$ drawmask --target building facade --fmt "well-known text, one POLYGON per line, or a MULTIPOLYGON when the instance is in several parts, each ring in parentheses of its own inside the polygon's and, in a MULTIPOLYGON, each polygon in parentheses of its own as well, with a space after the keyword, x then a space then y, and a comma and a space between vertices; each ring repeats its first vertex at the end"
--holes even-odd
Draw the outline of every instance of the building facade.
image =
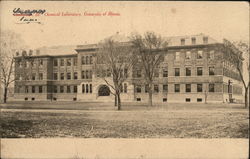
MULTIPOLYGON (((159 103, 164 102, 171 102, 175 103, 186 102, 193 102, 191 103, 204 102, 239 102, 243 102, 242 90, 242 86, 239 75, 233 62, 228 58, 229 50, 225 51, 223 43, 219 43, 213 39, 200 33, 199 35, 174 37, 166 38, 169 44, 164 54, 164 58, 154 75, 153 94, 153 102, 159 103)), ((111 88, 107 85, 103 79, 99 77, 95 67, 97 44, 91 45, 80 45, 67 54, 63 55, 44 55, 42 50, 18 52, 15 58, 15 92, 14 96, 15 100, 24 101, 80 101, 109 102, 114 101, 114 97, 110 92, 111 88)), ((134 68, 129 72, 127 81, 123 83, 122 88, 121 98, 123 102, 148 102, 148 87, 144 79, 142 70, 134 68)))

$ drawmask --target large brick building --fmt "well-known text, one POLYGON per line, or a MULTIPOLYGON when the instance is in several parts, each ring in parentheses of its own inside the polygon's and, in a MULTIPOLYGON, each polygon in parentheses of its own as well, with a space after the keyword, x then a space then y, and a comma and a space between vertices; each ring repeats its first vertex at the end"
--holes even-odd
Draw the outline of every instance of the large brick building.
MULTIPOLYGON (((153 89, 153 102, 217 102, 242 101, 242 87, 237 70, 229 58, 228 54, 234 52, 223 49, 224 45, 205 35, 201 34, 192 36, 183 36, 166 38, 169 44, 163 60, 158 70, 155 74, 153 89)), ((26 101, 45 101, 49 100, 56 101, 99 101, 101 102, 114 100, 114 96, 109 93, 109 88, 95 70, 95 61, 97 45, 93 44, 91 45, 83 45, 66 47, 55 47, 33 51, 25 51, 19 52, 15 58, 15 92, 15 100, 26 101), (61 53, 63 55, 56 55, 61 53)), ((147 102, 148 97, 147 88, 143 77, 142 70, 133 69, 129 74, 128 79, 123 85, 121 96, 122 102, 147 102)), ((116 35, 115 39, 121 35, 116 35)))

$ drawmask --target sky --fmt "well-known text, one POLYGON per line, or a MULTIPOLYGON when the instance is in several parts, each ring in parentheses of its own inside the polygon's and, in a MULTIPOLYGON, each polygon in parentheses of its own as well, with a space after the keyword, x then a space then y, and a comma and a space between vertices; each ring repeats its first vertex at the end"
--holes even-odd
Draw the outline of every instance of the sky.
POLYGON ((32 49, 45 46, 68 45, 76 45, 96 43, 105 38, 118 32, 123 35, 128 36, 133 32, 143 33, 147 31, 153 31, 162 36, 170 36, 193 35, 203 33, 210 36, 215 39, 220 40, 224 38, 235 41, 240 40, 249 41, 249 4, 246 2, 169 2, 159 1, 155 2, 151 1, 144 2, 140 1, 128 2, 118 2, 114 1, 110 2, 106 1, 100 2, 83 1, 79 2, 73 1, 63 1, 59 2, 53 1, 31 1, 27 2, 13 1, 2 1, 0 10, 1 30, 9 29, 21 35, 27 45, 32 49), (21 16, 13 16, 13 8, 19 8, 24 10, 29 9, 45 9, 47 13, 72 13, 81 14, 81 16, 47 16, 43 15, 37 17, 33 16, 30 18, 36 18, 41 24, 34 23, 26 24, 19 24, 21 16), (102 14, 106 12, 110 12, 118 14, 120 16, 84 16, 84 13, 98 13, 102 14))

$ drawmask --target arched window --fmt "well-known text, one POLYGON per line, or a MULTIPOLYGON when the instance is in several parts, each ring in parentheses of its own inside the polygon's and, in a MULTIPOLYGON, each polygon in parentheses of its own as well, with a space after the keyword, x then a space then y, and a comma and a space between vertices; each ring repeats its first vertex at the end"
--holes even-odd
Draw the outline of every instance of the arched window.
POLYGON ((87 55, 86 60, 86 64, 89 64, 89 57, 87 55))
POLYGON ((85 86, 86 85, 82 84, 82 93, 85 93, 85 86))
POLYGON ((88 93, 89 92, 88 85, 87 83, 86 85, 86 93, 88 93))
POLYGON ((127 85, 128 84, 124 83, 124 90, 123 88, 124 93, 127 93, 127 85))
POLYGON ((108 86, 104 85, 103 85, 99 88, 98 92, 98 95, 101 96, 110 96, 110 90, 108 86))
POLYGON ((86 70, 86 79, 89 79, 89 72, 90 71, 86 70))
POLYGON ((89 92, 92 93, 92 84, 90 84, 89 87, 89 92))

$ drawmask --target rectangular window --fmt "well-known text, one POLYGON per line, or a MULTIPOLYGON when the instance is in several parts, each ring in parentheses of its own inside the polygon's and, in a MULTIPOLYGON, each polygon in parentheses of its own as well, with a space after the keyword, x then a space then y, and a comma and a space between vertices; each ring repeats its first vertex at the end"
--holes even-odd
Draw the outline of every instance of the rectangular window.
POLYGON ((137 85, 136 88, 136 93, 141 93, 141 85, 137 85))
POLYGON ((71 66, 71 58, 68 58, 67 61, 67 66, 71 66))
POLYGON ((202 52, 201 50, 197 52, 197 59, 202 59, 203 57, 203 50, 202 52))
POLYGON ((89 92, 92 93, 92 84, 90 84, 89 87, 89 92))
POLYGON ((202 102, 202 98, 197 98, 197 102, 202 102))
POLYGON ((85 79, 85 71, 82 71, 82 79, 85 79))
POLYGON ((168 71, 169 70, 165 69, 163 71, 163 77, 168 77, 168 71))
POLYGON ((214 67, 209 67, 209 75, 215 75, 215 71, 214 67))
POLYGON ((54 78, 53 76, 54 80, 58 80, 58 73, 55 73, 53 74, 54 78))
POLYGON ((27 62, 25 61, 23 62, 25 69, 27 66, 27 62))
POLYGON ((146 84, 145 87, 145 93, 148 93, 149 91, 149 84, 146 84))
POLYGON ((60 61, 60 65, 63 66, 64 66, 64 59, 61 59, 60 61))
POLYGON ((39 80, 43 80, 43 73, 39 73, 39 80))
POLYGON ((86 86, 86 93, 89 93, 89 88, 87 83, 86 86))
POLYGON ((35 93, 35 86, 32 86, 32 93, 35 93))
POLYGON ((34 65, 34 61, 31 61, 30 64, 31 67, 35 66, 34 65))
MULTIPOLYGON (((128 69, 124 69, 124 77, 127 78, 128 76, 128 69)), ((110 75, 111 77, 111 72, 110 75)))
POLYGON ((67 79, 70 80, 71 78, 71 73, 67 73, 67 79))
POLYGON ((215 85, 213 84, 209 84, 209 92, 215 92, 215 87, 214 89, 215 85))
POLYGON ((136 98, 137 101, 141 101, 141 98, 136 98))
POLYGON ((36 78, 36 74, 34 72, 32 75, 32 80, 35 80, 36 78))
POLYGON ((186 53, 186 58, 187 60, 191 59, 191 53, 192 52, 188 51, 186 53))
POLYGON ((74 85, 74 93, 77 93, 77 87, 78 86, 74 85))
POLYGON ((43 60, 41 58, 39 61, 39 66, 42 66, 43 64, 43 60))
POLYGON ((86 70, 85 78, 88 79, 89 79, 89 72, 90 71, 86 70))
POLYGON ((64 86, 60 86, 60 93, 64 93, 64 86))
POLYGON ((57 86, 54 85, 54 89, 53 87, 54 91, 54 93, 55 93, 59 92, 57 90, 57 86))
POLYGON ((58 61, 59 60, 55 59, 53 61, 54 66, 58 66, 58 61))
POLYGON ((29 89, 28 86, 25 86, 25 93, 29 93, 29 89))
POLYGON ((92 70, 89 70, 89 79, 92 79, 92 70))
POLYGON ((192 68, 188 67, 186 69, 186 76, 191 76, 191 69, 192 68))
POLYGON ((175 92, 180 92, 180 84, 175 84, 175 92))
POLYGON ((85 84, 82 84, 82 93, 85 93, 85 84))
POLYGON ((180 68, 175 68, 175 76, 180 76, 180 68))
POLYGON ((197 84, 197 92, 202 92, 203 90, 203 85, 201 84, 197 84))
POLYGON ((163 98, 163 102, 167 102, 167 98, 163 98))
POLYGON ((67 93, 68 93, 72 92, 70 90, 70 86, 67 86, 67 93))
POLYGON ((206 44, 208 43, 208 37, 203 37, 203 43, 206 44))
POLYGON ((158 85, 154 85, 154 92, 157 93, 159 92, 159 86, 158 85))
POLYGON ((196 38, 193 37, 192 40, 192 44, 195 45, 196 43, 196 38))
POLYGON ((191 92, 191 84, 186 84, 186 92, 191 92))
POLYGON ((214 51, 212 49, 208 54, 208 59, 214 59, 214 51))
POLYGON ((89 61, 90 59, 90 64, 93 64, 93 59, 91 55, 90 57, 89 61))
POLYGON ((175 55, 175 60, 178 61, 180 60, 180 52, 176 52, 175 55))
POLYGON ((191 102, 191 99, 190 98, 186 98, 186 102, 191 102))
POLYGON ((154 77, 159 77, 159 69, 155 69, 154 72, 154 77))
POLYGON ((42 86, 39 86, 39 93, 42 93, 43 91, 42 86))
POLYGON ((73 65, 76 66, 77 66, 77 58, 73 58, 73 65))
POLYGON ((181 45, 185 45, 185 39, 181 39, 181 45))
POLYGON ((124 83, 124 93, 127 93, 127 85, 128 84, 124 83))
POLYGON ((197 67, 197 76, 202 76, 203 72, 203 71, 202 67, 197 67))
POLYGON ((81 61, 82 61, 82 65, 83 65, 87 62, 85 62, 85 58, 86 57, 82 56, 81 61))
POLYGON ((168 85, 166 84, 164 85, 163 86, 163 92, 168 92, 168 85))
POLYGON ((60 76, 61 80, 64 80, 64 73, 61 73, 60 76))
POLYGON ((136 77, 140 78, 142 75, 141 74, 141 70, 136 70, 136 77))
POLYGON ((76 72, 74 72, 74 79, 77 79, 78 77, 78 73, 76 72))

